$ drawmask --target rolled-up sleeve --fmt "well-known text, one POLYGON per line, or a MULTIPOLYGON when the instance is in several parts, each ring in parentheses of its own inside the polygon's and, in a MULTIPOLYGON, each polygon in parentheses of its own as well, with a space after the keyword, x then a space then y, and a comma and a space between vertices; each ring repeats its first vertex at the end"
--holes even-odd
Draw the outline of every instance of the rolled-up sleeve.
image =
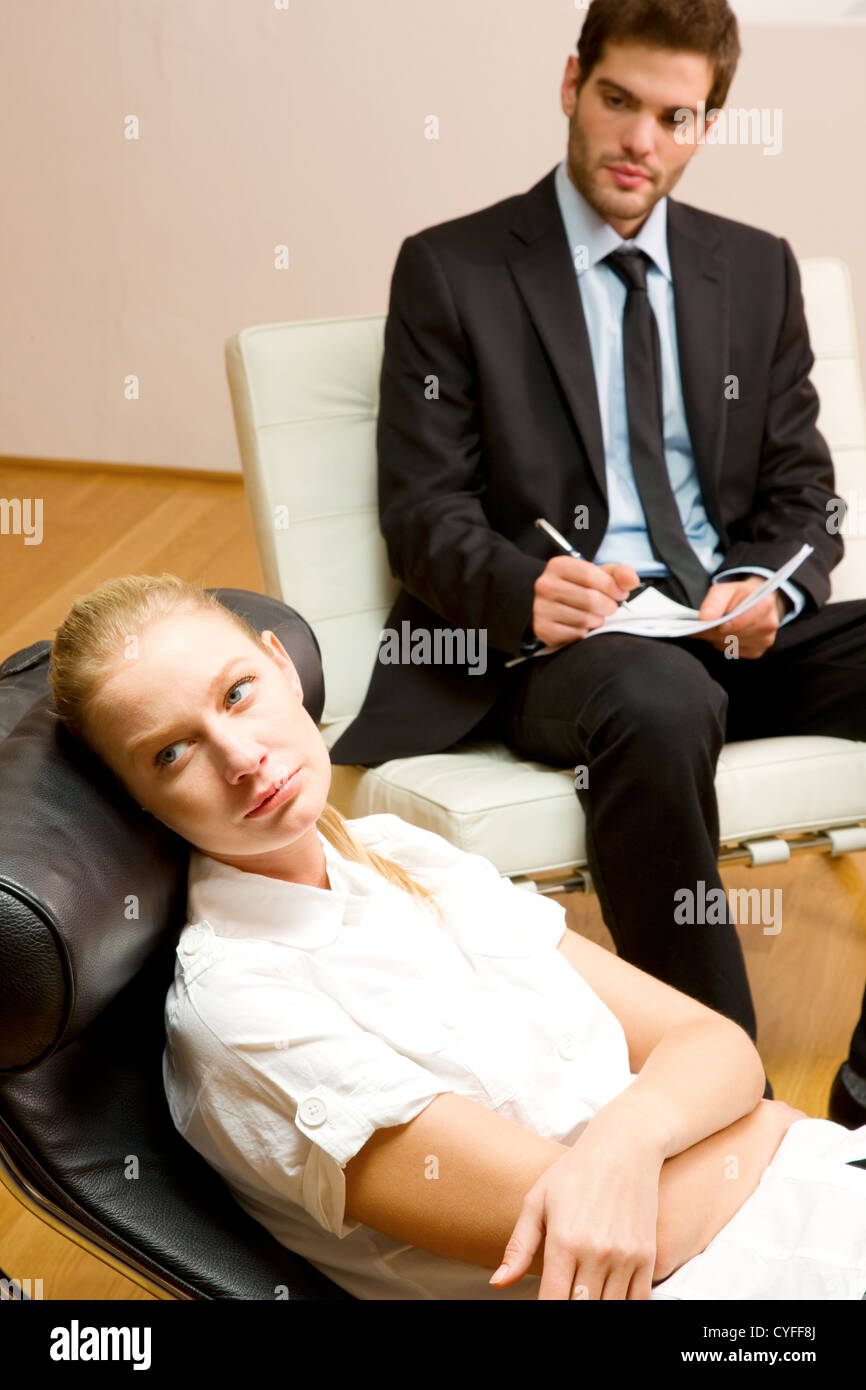
POLYGON ((210 1066, 206 1092, 200 1099, 211 1144, 219 1148, 222 1171, 237 1172, 240 1164, 270 1191, 298 1200, 323 1228, 343 1238, 360 1224, 346 1219, 344 1167, 377 1129, 406 1124, 449 1087, 429 1071, 395 1050, 383 1039, 359 1026, 337 1002, 311 985, 303 968, 282 976, 272 964, 248 960, 242 972, 206 971, 207 987, 195 1005, 199 1023, 208 1030, 222 1061, 210 1066))

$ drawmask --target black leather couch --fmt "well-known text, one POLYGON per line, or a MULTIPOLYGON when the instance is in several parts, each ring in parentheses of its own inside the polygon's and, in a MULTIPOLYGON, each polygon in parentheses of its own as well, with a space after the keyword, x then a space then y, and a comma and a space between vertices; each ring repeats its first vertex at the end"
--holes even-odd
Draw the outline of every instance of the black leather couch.
MULTIPOLYGON (((0 667, 0 1176, 31 1211, 163 1299, 345 1299, 351 1296, 278 1242, 241 1210, 220 1178, 175 1130, 162 1085, 163 1002, 173 974, 176 937, 184 922, 189 845, 138 808, 107 770, 59 726, 47 677, 51 643, 44 640, 7 658, 0 667)), ((215 589, 217 597, 257 626, 274 630, 298 666, 308 712, 318 724, 325 700, 320 651, 311 628, 297 612, 275 599, 239 589, 215 589)))

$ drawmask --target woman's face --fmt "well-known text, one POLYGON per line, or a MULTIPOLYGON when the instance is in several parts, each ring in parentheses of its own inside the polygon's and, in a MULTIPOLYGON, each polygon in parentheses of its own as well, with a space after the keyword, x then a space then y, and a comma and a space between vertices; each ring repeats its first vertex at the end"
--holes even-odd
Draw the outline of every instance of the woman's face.
POLYGON ((261 634, 272 654, 257 646, 221 614, 205 612, 182 612, 150 623, 104 683, 91 718, 92 736, 98 751, 137 802, 154 817, 208 855, 248 871, 325 885, 323 852, 314 826, 327 800, 332 775, 328 749, 303 704, 303 692, 296 669, 278 638, 269 630, 261 634), (281 789, 259 815, 247 814, 274 785, 281 789))

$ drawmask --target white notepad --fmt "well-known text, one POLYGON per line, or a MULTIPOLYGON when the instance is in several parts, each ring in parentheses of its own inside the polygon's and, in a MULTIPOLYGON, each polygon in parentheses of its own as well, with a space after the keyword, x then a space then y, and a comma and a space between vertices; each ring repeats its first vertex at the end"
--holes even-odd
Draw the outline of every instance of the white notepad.
MULTIPOLYGON (((673 601, 650 585, 633 600, 628 600, 629 613, 618 609, 604 620, 602 625, 589 631, 583 640, 609 632, 614 632, 658 638, 690 636, 724 624, 739 616, 764 599, 785 581, 813 551, 812 545, 804 544, 794 556, 735 607, 719 618, 700 621, 697 610, 673 601)), ((561 650, 562 646, 552 647, 544 646, 528 657, 517 657, 505 663, 507 667, 561 650)))

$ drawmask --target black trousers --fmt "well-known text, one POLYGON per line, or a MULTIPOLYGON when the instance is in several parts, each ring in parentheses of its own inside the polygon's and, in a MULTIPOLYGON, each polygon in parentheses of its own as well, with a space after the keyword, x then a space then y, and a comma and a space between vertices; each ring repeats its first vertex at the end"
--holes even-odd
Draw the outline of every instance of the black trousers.
MULTIPOLYGON (((586 817, 588 862, 604 917, 620 956, 739 1023, 756 1040, 756 1019, 743 956, 718 871, 719 823, 714 781, 722 743, 778 735, 823 734, 866 741, 866 599, 836 603, 801 615, 778 630, 773 646, 757 659, 729 658, 699 638, 653 639, 614 633, 572 642, 552 655, 531 659, 510 670, 511 684, 468 737, 496 737, 522 756, 555 765, 587 768, 575 784, 586 817), (705 921, 684 922, 682 889, 707 895, 715 887, 721 920, 705 911, 705 921)), ((850 1062, 866 1076, 866 991, 863 1012, 851 1041, 850 1062)))

